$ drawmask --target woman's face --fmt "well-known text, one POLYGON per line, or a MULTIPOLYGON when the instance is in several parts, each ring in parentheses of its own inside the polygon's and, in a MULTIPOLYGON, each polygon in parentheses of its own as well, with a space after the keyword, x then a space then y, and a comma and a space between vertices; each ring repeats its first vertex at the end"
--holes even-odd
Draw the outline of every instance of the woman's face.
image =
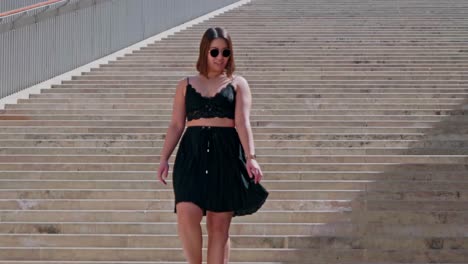
POLYGON ((230 57, 230 51, 228 48, 227 42, 222 38, 216 38, 211 42, 209 51, 207 55, 208 56, 207 61, 208 59, 208 71, 211 72, 223 72, 226 67, 230 57), (214 58, 213 55, 217 55, 214 58))

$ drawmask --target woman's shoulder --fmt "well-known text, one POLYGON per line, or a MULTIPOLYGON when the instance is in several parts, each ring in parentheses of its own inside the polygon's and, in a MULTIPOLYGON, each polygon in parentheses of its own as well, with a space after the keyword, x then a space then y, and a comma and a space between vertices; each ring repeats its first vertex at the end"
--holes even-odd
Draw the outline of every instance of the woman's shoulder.
POLYGON ((191 76, 187 76, 182 78, 178 80, 177 87, 185 87, 190 84, 193 83, 191 82, 198 79, 198 75, 189 75, 191 76))
POLYGON ((246 79, 243 76, 239 75, 232 75, 232 82, 231 82, 234 87, 235 87, 236 91, 240 88, 241 89, 249 88, 248 87, 248 83, 246 79))

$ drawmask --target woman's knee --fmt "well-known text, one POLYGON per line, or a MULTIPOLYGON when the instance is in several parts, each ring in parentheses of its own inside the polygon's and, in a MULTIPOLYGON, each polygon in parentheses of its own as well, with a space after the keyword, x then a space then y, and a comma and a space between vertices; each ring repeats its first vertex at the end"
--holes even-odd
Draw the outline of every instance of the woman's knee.
POLYGON ((223 236, 227 238, 229 234, 229 229, 232 217, 232 213, 218 213, 208 212, 207 215, 207 230, 209 234, 215 235, 219 235, 223 236))
POLYGON ((178 223, 189 224, 200 224, 201 221, 203 217, 203 211, 200 207, 193 203, 189 202, 180 202, 176 204, 177 212, 178 223))

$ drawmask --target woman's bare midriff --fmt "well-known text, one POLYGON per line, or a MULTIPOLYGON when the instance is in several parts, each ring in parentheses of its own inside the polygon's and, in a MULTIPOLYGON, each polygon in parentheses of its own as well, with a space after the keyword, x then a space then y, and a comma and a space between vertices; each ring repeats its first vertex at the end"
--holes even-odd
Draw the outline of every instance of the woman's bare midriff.
POLYGON ((233 119, 227 118, 223 118, 215 117, 213 118, 202 118, 189 121, 186 124, 187 127, 192 126, 210 126, 229 127, 235 127, 235 122, 233 119))

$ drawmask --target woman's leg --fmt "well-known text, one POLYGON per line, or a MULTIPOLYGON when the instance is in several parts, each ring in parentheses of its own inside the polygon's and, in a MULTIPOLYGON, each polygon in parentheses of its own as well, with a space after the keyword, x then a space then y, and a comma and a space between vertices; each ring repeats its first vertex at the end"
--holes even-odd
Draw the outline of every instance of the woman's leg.
POLYGON ((179 202, 176 206, 177 210, 178 228, 178 233, 182 243, 185 255, 189 263, 190 264, 202 264, 202 232, 200 223, 203 217, 203 212, 201 208, 194 204, 189 202, 179 202))
POLYGON ((229 253, 229 229, 233 213, 231 212, 227 212, 217 213, 208 211, 206 216, 208 236, 208 245, 207 264, 213 264, 228 263, 229 253))
POLYGON ((226 243, 224 254, 224 264, 228 264, 229 260, 230 252, 230 239, 228 236, 228 239, 226 243))

